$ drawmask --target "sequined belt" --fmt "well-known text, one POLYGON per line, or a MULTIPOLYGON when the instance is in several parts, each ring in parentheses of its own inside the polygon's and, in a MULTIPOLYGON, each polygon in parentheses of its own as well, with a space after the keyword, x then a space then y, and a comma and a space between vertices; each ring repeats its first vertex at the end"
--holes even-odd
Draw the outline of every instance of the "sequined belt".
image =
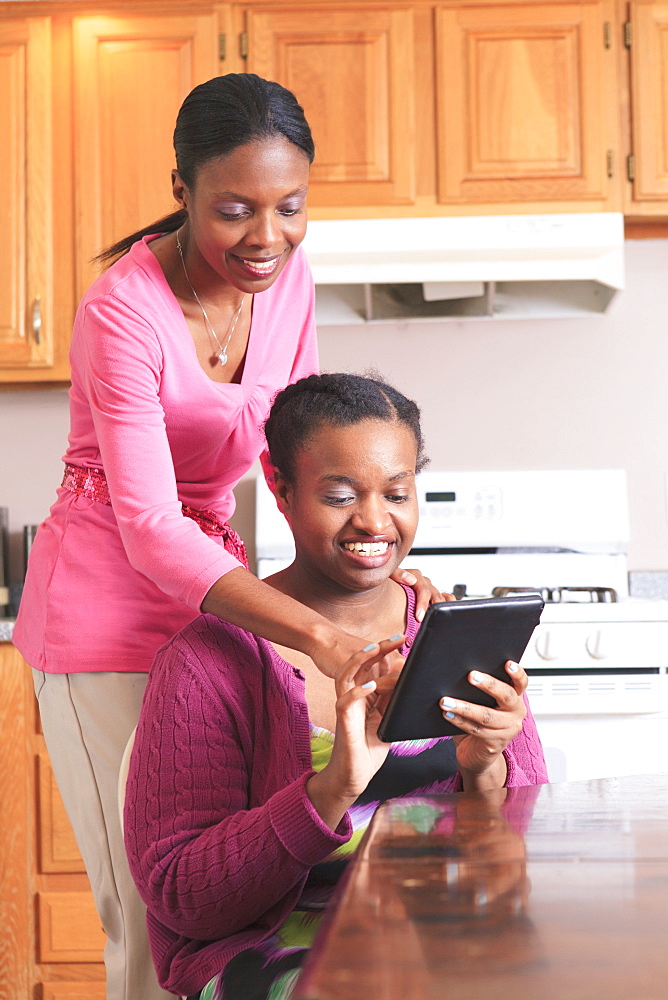
MULTIPOLYGON (((62 483, 62 487, 76 494, 81 495, 111 507, 111 500, 106 478, 102 469, 81 467, 66 463, 62 483)), ((210 535, 222 536, 225 549, 233 555, 248 569, 248 562, 245 546, 240 536, 227 522, 223 522, 213 510, 199 510, 185 504, 181 504, 183 515, 195 521, 202 531, 210 535)))

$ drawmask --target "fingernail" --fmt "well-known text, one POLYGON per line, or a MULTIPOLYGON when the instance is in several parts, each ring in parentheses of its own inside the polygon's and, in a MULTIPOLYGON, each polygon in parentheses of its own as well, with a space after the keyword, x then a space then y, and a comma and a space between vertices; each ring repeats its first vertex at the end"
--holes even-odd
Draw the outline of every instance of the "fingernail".
POLYGON ((372 681, 367 682, 360 686, 364 689, 370 689, 375 687, 376 686, 376 682, 372 680, 372 681))
POLYGON ((472 683, 480 683, 482 679, 482 676, 477 671, 473 671, 470 679, 472 683))
POLYGON ((389 638, 391 639, 387 640, 393 642, 398 640, 402 637, 402 633, 399 633, 389 638))
POLYGON ((453 719, 455 716, 453 712, 449 711, 445 713, 445 717, 449 719, 453 719))
POLYGON ((510 663, 508 667, 508 671, 511 673, 514 673, 518 671, 518 665, 514 663, 510 663))
POLYGON ((410 586, 414 585, 417 581, 415 576, 407 571, 403 571, 403 579, 406 584, 410 586))
POLYGON ((443 697, 440 702, 441 708, 452 708, 456 707, 456 702, 452 699, 447 697, 443 697))
POLYGON ((365 646, 362 651, 367 652, 373 650, 377 645, 377 643, 373 642, 365 646))
POLYGON ((416 613, 416 620, 420 622, 423 620, 425 612, 423 609, 419 609, 416 613))

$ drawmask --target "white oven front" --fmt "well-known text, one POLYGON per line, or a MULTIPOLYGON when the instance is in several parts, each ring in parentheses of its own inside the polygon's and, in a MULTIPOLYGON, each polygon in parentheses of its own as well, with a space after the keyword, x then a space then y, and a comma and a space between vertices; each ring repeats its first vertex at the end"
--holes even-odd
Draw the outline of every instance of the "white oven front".
POLYGON ((545 753, 551 782, 668 771, 668 605, 662 601, 635 601, 631 599, 608 605, 546 605, 540 625, 534 633, 521 662, 529 674, 528 694, 545 753))

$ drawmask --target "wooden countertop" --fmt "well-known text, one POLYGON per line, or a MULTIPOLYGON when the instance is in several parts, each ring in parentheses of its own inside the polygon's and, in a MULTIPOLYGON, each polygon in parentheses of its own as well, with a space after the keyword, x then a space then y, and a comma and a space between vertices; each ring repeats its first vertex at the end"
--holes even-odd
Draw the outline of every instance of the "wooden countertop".
POLYGON ((300 979, 294 1000, 577 1000, 665 1000, 668 996, 668 774, 566 783, 527 788, 392 801, 379 808, 356 857, 340 886, 300 979))

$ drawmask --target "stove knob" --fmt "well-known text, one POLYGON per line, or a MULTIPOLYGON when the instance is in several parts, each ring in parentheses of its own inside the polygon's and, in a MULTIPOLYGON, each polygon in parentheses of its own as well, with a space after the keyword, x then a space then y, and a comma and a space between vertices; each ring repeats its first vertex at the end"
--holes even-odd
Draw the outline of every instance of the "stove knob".
POLYGON ((605 634, 601 630, 597 630, 588 636, 585 644, 587 651, 593 658, 600 659, 606 658, 611 654, 611 650, 605 634))
POLYGON ((560 654, 559 644, 554 634, 548 631, 544 631, 539 633, 536 639, 535 646, 537 652, 540 657, 545 660, 554 660, 559 658, 560 654))

